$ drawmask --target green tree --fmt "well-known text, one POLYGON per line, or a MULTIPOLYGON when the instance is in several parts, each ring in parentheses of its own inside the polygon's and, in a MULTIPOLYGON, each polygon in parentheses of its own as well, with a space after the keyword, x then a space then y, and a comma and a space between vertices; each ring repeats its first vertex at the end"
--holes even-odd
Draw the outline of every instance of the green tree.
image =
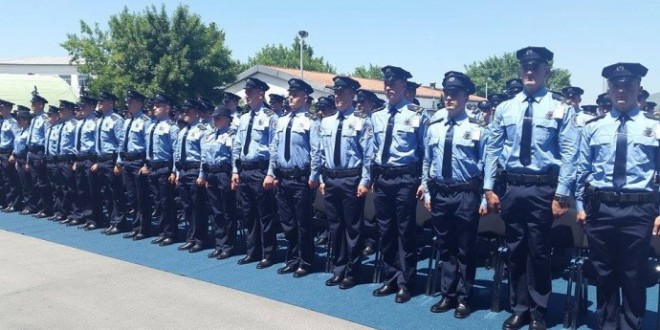
MULTIPOLYGON (((243 65, 242 69, 246 69, 255 65, 259 65, 274 66, 286 68, 300 68, 300 38, 295 36, 294 41, 290 47, 284 46, 283 44, 275 45, 266 45, 260 50, 243 65)), ((334 73, 337 70, 322 57, 315 57, 313 47, 307 43, 303 43, 303 69, 307 71, 312 71, 334 73)))
POLYGON ((148 7, 141 13, 129 12, 126 6, 121 13, 111 16, 108 23, 108 30, 102 30, 97 23, 92 26, 84 21, 80 22, 81 29, 80 34, 68 34, 66 41, 61 44, 69 53, 81 72, 92 77, 88 87, 93 94, 103 89, 111 90, 119 96, 123 96, 127 87, 134 88, 149 95, 161 90, 179 100, 201 96, 217 101, 222 97, 216 88, 233 81, 238 70, 238 63, 230 58, 231 52, 224 44, 225 34, 215 23, 203 24, 199 15, 190 12, 187 6, 179 5, 169 17, 163 5, 159 10, 154 6, 148 7))
MULTIPOLYGON (((519 77, 519 63, 516 57, 513 53, 506 53, 501 56, 492 56, 483 61, 473 63, 465 66, 466 73, 476 85, 477 95, 486 95, 486 82, 488 78, 488 93, 499 93, 503 91, 507 80, 519 77)), ((568 70, 559 68, 553 68, 550 62, 551 74, 546 84, 550 90, 559 91, 564 87, 570 86, 570 78, 571 74, 568 70)))
POLYGON ((368 66, 363 65, 356 67, 354 71, 351 76, 362 78, 377 80, 383 80, 384 76, 381 70, 381 67, 370 63, 368 66))

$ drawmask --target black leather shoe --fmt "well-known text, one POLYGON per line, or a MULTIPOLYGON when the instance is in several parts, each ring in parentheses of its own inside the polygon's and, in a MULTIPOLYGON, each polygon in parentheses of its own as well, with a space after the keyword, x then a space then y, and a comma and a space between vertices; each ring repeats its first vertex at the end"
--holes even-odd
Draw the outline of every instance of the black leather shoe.
POLYGON ((535 319, 530 322, 529 329, 532 330, 546 330, 547 328, 545 321, 541 319, 535 319))
POLYGON ((258 261, 256 259, 251 257, 252 256, 247 256, 243 258, 242 258, 237 261, 237 264, 242 265, 258 261))
POLYGON ((334 275, 333 277, 327 280, 326 279, 325 285, 328 286, 334 286, 339 285, 342 281, 343 280, 341 276, 339 275, 334 275))
POLYGON ((77 227, 80 229, 84 229, 88 227, 91 223, 90 221, 87 221, 77 227))
POLYGON ((165 237, 164 236, 160 236, 155 239, 151 241, 151 244, 158 244, 165 240, 165 237))
POLYGON ((87 223, 89 224, 84 228, 85 231, 89 231, 94 230, 98 228, 96 224, 97 223, 92 222, 91 223, 87 223))
POLYGON ((259 269, 264 269, 269 267, 273 265, 273 261, 269 259, 263 259, 257 264, 256 268, 259 269))
POLYGON ((192 242, 186 242, 186 243, 178 247, 178 250, 182 251, 184 250, 188 250, 194 246, 195 244, 192 242))
POLYGON ((469 306, 465 303, 459 303, 456 308, 454 315, 454 317, 458 319, 462 319, 466 318, 471 314, 471 310, 469 306))
POLYGON ((371 246, 366 246, 362 252, 364 256, 368 256, 374 254, 376 252, 375 248, 371 246))
POLYGON ((315 246, 323 246, 327 244, 328 243, 328 239, 327 237, 323 237, 323 238, 316 239, 314 243, 315 246))
POLYGON ((165 238, 161 243, 160 241, 159 246, 168 246, 173 244, 177 241, 173 238, 169 237, 167 238, 165 238))
POLYGON ((373 291, 371 295, 378 297, 386 296, 397 292, 397 290, 395 286, 388 285, 384 285, 379 288, 373 291))
POLYGON ((439 302, 431 306, 431 312, 436 313, 443 313, 448 311, 452 309, 456 306, 456 304, 455 300, 449 297, 443 297, 439 302))
POLYGON ((529 317, 526 315, 518 315, 512 314, 503 324, 502 329, 505 330, 515 330, 520 329, 526 325, 529 321, 529 317))
POLYGON ((227 259, 227 258, 231 257, 231 253, 230 253, 226 251, 222 251, 216 258, 219 260, 227 259))
POLYGON ((48 220, 55 220, 60 216, 55 214, 50 216, 49 215, 48 220))
POLYGON ((66 223, 67 226, 76 226, 81 224, 81 220, 74 219, 66 223))
POLYGON ((356 285, 356 281, 354 277, 350 276, 346 276, 341 282, 339 285, 339 288, 343 290, 346 290, 352 288, 356 285))
POLYGON ((53 220, 56 221, 63 221, 69 219, 65 216, 63 215, 59 215, 53 220))
POLYGON ((2 212, 9 213, 17 212, 18 210, 16 208, 12 207, 10 207, 3 209, 2 212))
POLYGON ((289 264, 291 265, 287 265, 277 270, 277 273, 280 274, 285 274, 295 272, 297 269, 297 265, 293 264, 289 264))
POLYGON ((132 239, 135 241, 141 240, 149 237, 148 235, 140 233, 137 233, 132 239))
POLYGON ((126 239, 135 237, 138 233, 137 231, 132 231, 128 233, 123 235, 122 237, 126 239))
POLYGON ((222 251, 218 249, 213 250, 211 253, 208 254, 208 258, 217 258, 220 254, 221 252, 222 254, 222 251))
POLYGON ((106 232, 107 235, 114 235, 118 234, 122 232, 118 227, 114 226, 112 227, 110 227, 106 232))
POLYGON ((28 209, 25 209, 19 213, 22 215, 29 215, 34 213, 33 211, 28 209))
POLYGON ((303 277, 309 274, 309 270, 308 270, 304 268, 299 268, 293 273, 293 277, 296 278, 298 278, 303 277))
POLYGON ((50 214, 43 212, 39 212, 41 213, 34 214, 33 216, 38 219, 40 219, 47 218, 51 216, 50 214))
POLYGON ((190 253, 195 253, 203 250, 204 249, 203 245, 198 244, 194 244, 188 251, 190 253))
POLYGON ((64 219, 57 221, 61 224, 67 224, 73 220, 69 218, 64 218, 64 219))
POLYGON ((405 286, 404 286, 400 288, 396 294, 395 298, 395 302, 398 303, 404 303, 410 300, 411 298, 411 296, 408 290, 405 286))

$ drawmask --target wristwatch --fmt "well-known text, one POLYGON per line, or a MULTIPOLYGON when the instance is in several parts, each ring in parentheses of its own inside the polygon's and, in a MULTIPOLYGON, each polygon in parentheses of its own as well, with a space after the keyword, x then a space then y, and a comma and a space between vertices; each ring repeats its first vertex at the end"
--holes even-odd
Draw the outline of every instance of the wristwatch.
POLYGON ((568 196, 555 195, 553 199, 553 200, 558 202, 561 206, 568 204, 569 198, 568 196))

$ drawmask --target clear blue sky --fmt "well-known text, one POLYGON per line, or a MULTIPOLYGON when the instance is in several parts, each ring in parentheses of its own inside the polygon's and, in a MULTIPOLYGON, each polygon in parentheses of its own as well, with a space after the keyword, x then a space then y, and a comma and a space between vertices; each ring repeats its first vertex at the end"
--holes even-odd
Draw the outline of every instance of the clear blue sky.
MULTIPOLYGON (((586 89, 582 104, 594 104, 596 95, 603 91, 603 81, 599 75, 603 67, 618 61, 640 62, 649 68, 649 73, 642 83, 652 94, 660 91, 660 20, 658 16, 660 5, 657 1, 500 1, 382 1, 363 0, 311 1, 267 1, 224 0, 220 1, 192 1, 187 4, 207 22, 215 21, 226 33, 226 43, 235 58, 244 61, 266 44, 291 43, 298 30, 305 29, 310 34, 307 40, 314 48, 317 55, 323 56, 342 73, 349 73, 358 65, 369 64, 402 66, 413 74, 413 80, 425 84, 439 81, 445 71, 464 70, 464 65, 530 45, 545 46, 555 52, 555 65, 572 71, 572 84, 586 89)), ((164 3, 169 12, 178 5, 177 1, 156 2, 137 0, 127 2, 78 0, 52 1, 23 0, 19 1, 3 1, 0 25, 1 37, 0 58, 67 55, 59 44, 66 39, 66 33, 79 33, 79 20, 105 25, 109 16, 122 10, 126 4, 131 11, 140 11, 152 4, 159 6, 164 3)))

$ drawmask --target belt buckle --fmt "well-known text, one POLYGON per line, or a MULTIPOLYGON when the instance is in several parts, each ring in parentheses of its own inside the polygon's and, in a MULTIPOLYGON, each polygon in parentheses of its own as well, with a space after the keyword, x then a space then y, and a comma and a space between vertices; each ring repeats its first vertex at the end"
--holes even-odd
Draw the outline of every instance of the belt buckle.
POLYGON ((616 191, 612 193, 613 199, 612 203, 619 204, 621 200, 621 192, 617 191, 616 191))

